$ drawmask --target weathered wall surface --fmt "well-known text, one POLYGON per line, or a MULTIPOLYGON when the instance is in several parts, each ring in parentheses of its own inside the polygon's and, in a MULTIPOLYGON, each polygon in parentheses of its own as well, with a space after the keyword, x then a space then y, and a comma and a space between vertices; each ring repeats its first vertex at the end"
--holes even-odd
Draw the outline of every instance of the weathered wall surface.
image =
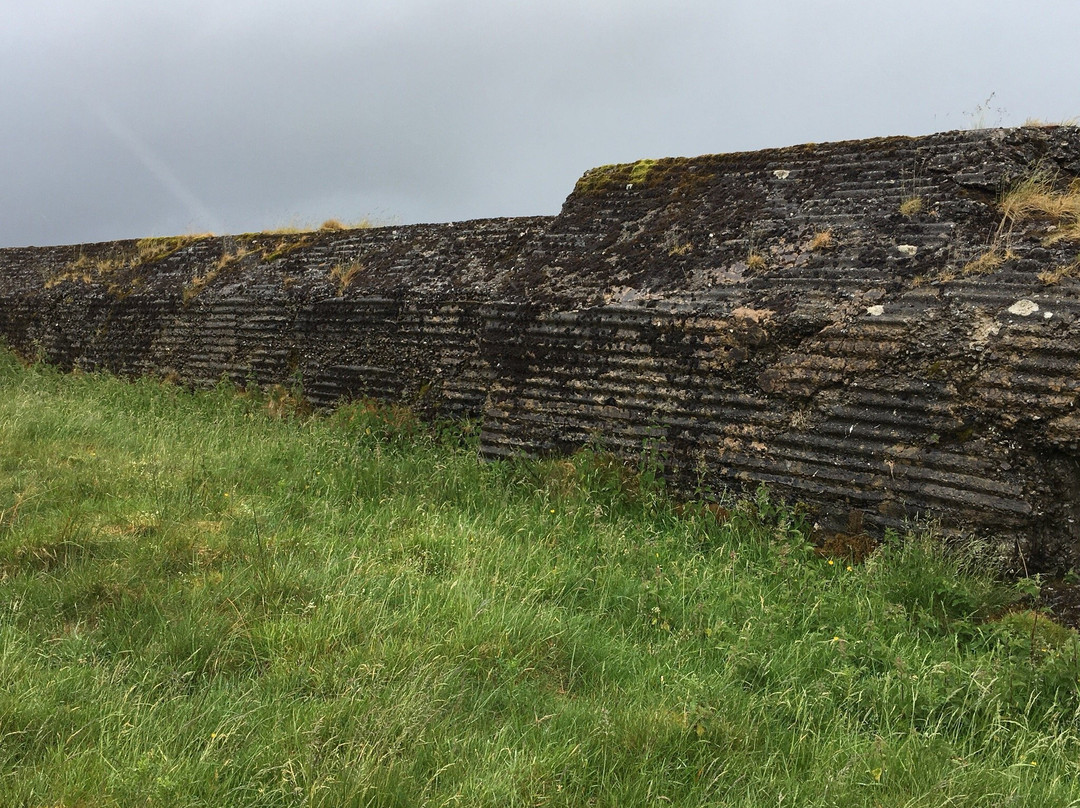
POLYGON ((937 516, 948 529, 974 531, 1016 546, 1033 567, 1080 567, 1080 265, 1080 241, 1062 237, 1062 220, 1039 213, 1001 227, 1000 194, 1011 184, 1039 173, 1062 194, 1080 173, 1080 132, 1073 127, 968 132, 818 145, 595 169, 581 179, 558 216, 310 234, 249 236, 0 251, 0 332, 13 347, 67 366, 100 367, 131 374, 171 372, 195 384, 229 378, 270 383, 300 379, 311 398, 328 404, 342 396, 368 395, 483 418, 484 453, 567 451, 591 440, 630 454, 652 444, 664 452, 679 485, 751 490, 761 483, 812 506, 821 524, 841 531, 853 515, 878 530, 917 516, 937 516))
POLYGON ((480 354, 489 320, 498 320, 505 305, 494 286, 546 219, 528 218, 441 225, 293 234, 187 238, 0 251, 0 334, 20 352, 38 354, 64 367, 104 368, 120 374, 171 374, 193 384, 213 384, 224 376, 236 382, 289 383, 301 380, 310 398, 327 405, 343 397, 370 396, 453 413, 479 414, 491 380, 491 366, 480 354), (156 252, 166 253, 153 261, 139 256, 156 252))

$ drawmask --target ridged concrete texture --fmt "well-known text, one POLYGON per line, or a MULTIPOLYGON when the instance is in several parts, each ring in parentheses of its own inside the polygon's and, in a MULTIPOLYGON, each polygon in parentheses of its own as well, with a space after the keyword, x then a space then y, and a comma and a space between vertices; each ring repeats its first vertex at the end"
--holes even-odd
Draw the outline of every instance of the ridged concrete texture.
POLYGON ((764 482, 779 495, 806 503, 825 530, 901 528, 914 517, 935 517, 950 532, 988 537, 1034 569, 1080 567, 1080 240, 1067 235, 1068 213, 1004 217, 999 201, 1009 189, 1036 176, 1055 198, 1066 199, 1080 172, 1080 133, 1074 126, 948 133, 920 138, 890 138, 605 167, 586 173, 558 216, 315 233, 194 238, 0 251, 0 332, 13 348, 69 367, 106 368, 123 374, 173 374, 195 385, 229 379, 265 384, 298 381, 319 404, 359 395, 403 402, 427 411, 481 417, 484 454, 567 452, 588 442, 632 456, 649 447, 665 459, 672 482, 685 489, 751 491, 764 482))

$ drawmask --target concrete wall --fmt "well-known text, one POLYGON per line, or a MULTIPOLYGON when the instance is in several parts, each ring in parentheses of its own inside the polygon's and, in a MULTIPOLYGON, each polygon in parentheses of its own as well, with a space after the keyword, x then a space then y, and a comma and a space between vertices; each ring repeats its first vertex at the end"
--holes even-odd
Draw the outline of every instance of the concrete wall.
POLYGON ((362 395, 408 403, 424 411, 481 416, 484 453, 564 452, 591 441, 631 455, 653 445, 663 452, 675 484, 747 491, 765 482, 781 495, 808 503, 825 529, 842 530, 853 521, 878 531, 917 516, 935 516, 950 530, 982 534, 1020 552, 1032 568, 1080 567, 1080 270, 1071 270, 1080 241, 1053 237, 1061 223, 1038 215, 1001 230, 1000 193, 1037 172, 1063 191, 1080 173, 1080 131, 1063 127, 947 133, 921 138, 891 138, 606 167, 585 174, 557 216, 306 234, 211 237, 186 241, 0 250, 0 332, 11 346, 68 367, 105 368, 125 374, 172 373, 196 385, 227 377, 267 384, 298 379, 320 404, 362 395), (1003 261, 970 265, 995 246, 1003 261))

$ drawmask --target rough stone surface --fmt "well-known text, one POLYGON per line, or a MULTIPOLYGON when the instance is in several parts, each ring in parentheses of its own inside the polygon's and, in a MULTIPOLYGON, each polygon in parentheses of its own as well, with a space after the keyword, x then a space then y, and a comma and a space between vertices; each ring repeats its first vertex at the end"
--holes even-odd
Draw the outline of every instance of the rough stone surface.
POLYGON ((359 395, 404 402, 426 411, 482 417, 482 449, 488 456, 569 451, 589 441, 632 456, 648 444, 660 450, 678 487, 751 491, 764 482, 782 496, 807 503, 824 529, 841 530, 853 521, 878 532, 916 517, 936 517, 947 531, 991 538, 1034 570, 1080 568, 1080 272, 1053 272, 1075 261, 1080 243, 1053 237, 1053 223, 1035 216, 1000 234, 999 194, 1012 183, 1040 171, 1063 189, 1080 174, 1080 130, 1048 127, 890 138, 605 167, 585 173, 557 216, 288 235, 261 234, 150 244, 133 242, 0 250, 0 334, 16 350, 68 367, 103 368, 123 374, 173 374, 191 383, 299 381, 319 404, 359 395), (1006 257, 996 265, 967 266, 995 245, 1006 257))

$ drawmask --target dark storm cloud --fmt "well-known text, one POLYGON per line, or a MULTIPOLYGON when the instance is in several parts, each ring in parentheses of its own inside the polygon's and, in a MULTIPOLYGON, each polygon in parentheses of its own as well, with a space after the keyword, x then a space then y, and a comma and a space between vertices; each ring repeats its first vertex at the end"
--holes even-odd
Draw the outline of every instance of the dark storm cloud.
POLYGON ((190 0, 165 4, 48 0, 31 4, 2 2, 5 23, 0 33, 0 245, 67 242, 193 230, 240 231, 332 217, 414 221, 555 212, 579 173, 594 165, 645 157, 749 149, 803 142, 966 127, 979 116, 986 125, 1019 123, 1029 114, 1055 119, 1080 114, 1077 55, 1071 40, 1080 23, 1080 6, 1072 2, 913 2, 906 4, 620 0, 456 3, 418 0, 384 3, 319 0, 304 3, 190 0))

